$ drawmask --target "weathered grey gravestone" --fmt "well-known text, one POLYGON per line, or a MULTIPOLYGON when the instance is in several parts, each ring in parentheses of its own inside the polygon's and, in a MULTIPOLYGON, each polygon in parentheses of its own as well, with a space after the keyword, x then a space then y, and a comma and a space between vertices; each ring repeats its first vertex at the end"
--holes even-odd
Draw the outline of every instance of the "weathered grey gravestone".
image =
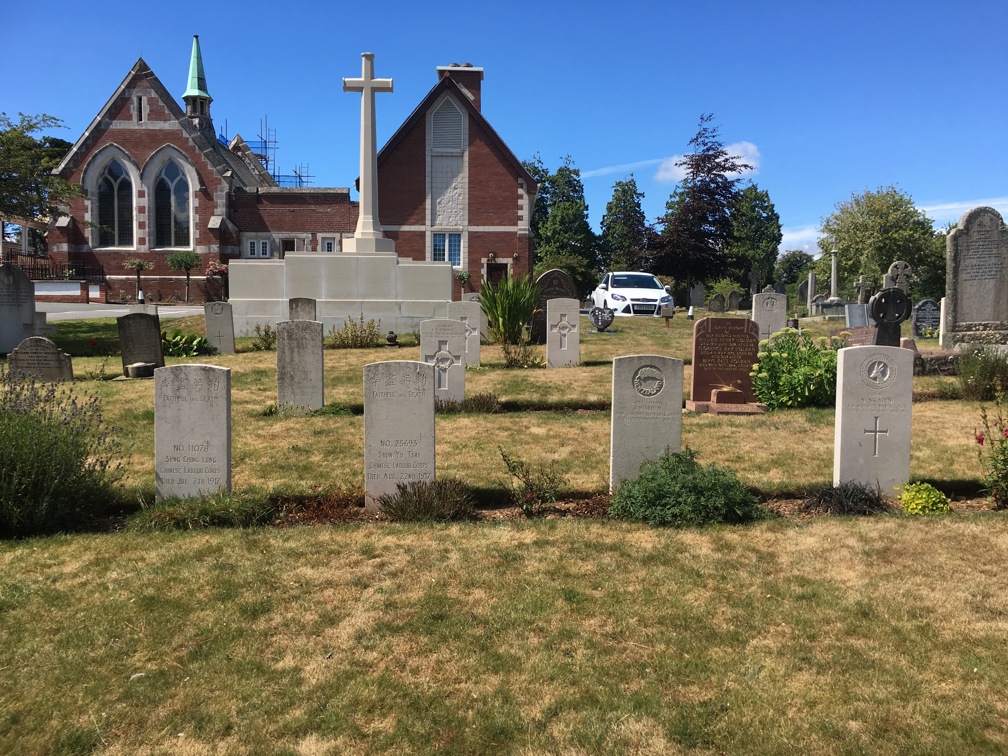
POLYGON ((14 375, 19 375, 45 382, 54 382, 73 381, 72 362, 70 356, 62 351, 50 340, 44 337, 37 336, 24 339, 8 356, 8 369, 14 375))
POLYGON ((906 294, 912 277, 912 268, 907 262, 898 260, 892 263, 888 270, 888 276, 892 281, 892 286, 899 288, 906 294))
POLYGON ((231 371, 227 368, 196 364, 156 368, 154 377, 155 469, 156 500, 160 501, 168 497, 194 497, 231 488, 231 371))
POLYGON ((817 284, 815 271, 809 271, 807 279, 806 294, 807 299, 805 301, 809 315, 813 314, 812 310, 813 306, 813 301, 817 294, 816 289, 817 284))
POLYGON ((465 366, 480 366, 480 331, 481 317, 485 317, 479 302, 463 301, 461 302, 449 302, 447 308, 448 319, 459 320, 464 324, 466 333, 465 344, 465 366))
POLYGON ((543 344, 546 340, 547 303, 550 299, 559 298, 568 298, 577 299, 578 295, 576 287, 570 276, 562 270, 554 269, 544 273, 537 279, 538 295, 536 310, 532 320, 532 340, 536 343, 543 344))
POLYGON ((875 344, 881 346, 900 347, 901 323, 910 317, 912 309, 909 298, 898 286, 884 289, 869 299, 868 310, 869 316, 876 322, 876 333, 875 344))
POLYGON ((942 344, 946 348, 976 340, 1008 343, 1008 229, 997 211, 988 207, 980 207, 965 213, 947 238, 946 289, 942 344))
POLYGON ((698 281, 694 281, 690 287, 689 296, 689 305, 695 307, 703 307, 706 300, 705 288, 702 282, 698 281))
POLYGON ((692 355, 691 399, 686 408, 699 409, 695 403, 710 402, 712 389, 740 389, 747 404, 755 402, 750 374, 758 354, 759 326, 750 319, 722 317, 718 318, 704 318, 695 322, 692 355))
POLYGON ((863 327, 869 325, 868 309, 867 304, 845 304, 845 325, 849 328, 863 327))
POLYGON ((762 273, 756 268, 752 268, 749 275, 750 285, 750 295, 754 295, 760 291, 760 287, 762 284, 762 273))
POLYGON ((610 461, 610 492, 622 481, 636 478, 644 460, 656 460, 664 451, 677 452, 681 447, 683 384, 683 360, 655 355, 633 355, 614 358, 613 364, 610 461))
POLYGON ((912 338, 937 338, 940 325, 940 304, 931 298, 919 301, 913 308, 912 315, 912 338))
POLYGON ((277 324, 277 405, 294 414, 305 414, 312 410, 321 409, 324 404, 323 324, 317 321, 282 321, 277 324))
POLYGON ((808 280, 799 283, 797 290, 797 299, 800 304, 807 304, 808 300, 808 280))
POLYGON ((711 312, 724 312, 725 302, 724 296, 720 293, 715 293, 710 299, 707 304, 707 309, 711 312))
POLYGON ((420 361, 434 366, 435 372, 432 386, 435 400, 461 402, 465 400, 465 352, 466 326, 461 321, 444 319, 428 319, 420 322, 420 361))
POLYGON ((155 368, 164 367, 164 362, 159 315, 154 314, 138 313, 130 313, 117 318, 117 323, 124 377, 129 375, 128 366, 135 363, 153 364, 155 368))
POLYGON ((578 366, 580 361, 579 344, 579 301, 575 299, 558 298, 549 300, 547 304, 547 325, 546 352, 547 368, 557 368, 578 366))
POLYGON ((741 299, 740 294, 736 291, 731 291, 728 296, 726 304, 726 309, 729 311, 739 311, 741 299))
POLYGON ((880 487, 884 496, 896 496, 895 488, 909 481, 913 363, 914 351, 897 347, 859 346, 840 349, 838 359, 833 484, 852 481, 880 487))
POLYGON ((380 511, 377 498, 383 494, 396 492, 397 484, 435 480, 435 430, 434 365, 410 361, 388 361, 365 365, 363 372, 364 396, 364 439, 366 510, 371 514, 380 511))
POLYGON ((19 267, 4 263, 0 265, 0 353, 7 354, 27 337, 34 335, 35 312, 34 295, 34 284, 19 267))
POLYGON ((231 304, 227 302, 211 302, 204 305, 206 337, 210 344, 214 346, 220 354, 235 354, 235 347, 233 317, 231 304))
POLYGON ((314 298, 302 297, 290 298, 288 303, 289 315, 288 319, 292 321, 306 320, 311 321, 316 321, 316 301, 314 298))
POLYGON ((811 298, 809 306, 809 314, 814 316, 823 315, 823 307, 826 301, 827 301, 825 295, 817 294, 811 298))
POLYGON ((787 325, 787 296, 773 291, 766 290, 753 296, 752 319, 757 325, 760 339, 769 339, 771 335, 784 329, 787 325))
POLYGON ((855 289, 857 293, 857 303, 859 304, 866 305, 871 295, 872 286, 869 280, 863 275, 855 283, 855 289))

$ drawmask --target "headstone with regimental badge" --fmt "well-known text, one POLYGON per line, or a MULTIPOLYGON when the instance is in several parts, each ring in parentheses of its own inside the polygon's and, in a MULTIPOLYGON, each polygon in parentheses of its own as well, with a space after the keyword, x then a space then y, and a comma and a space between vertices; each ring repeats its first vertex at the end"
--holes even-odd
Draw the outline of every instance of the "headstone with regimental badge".
POLYGON ((573 367, 580 364, 579 339, 580 335, 579 320, 579 303, 577 299, 559 298, 550 300, 547 304, 547 325, 546 354, 547 368, 573 367))
POLYGON ((324 405, 323 323, 317 321, 300 320, 296 321, 282 321, 277 324, 277 404, 286 412, 293 414, 306 414, 313 410, 321 409, 324 405))
POLYGON ((460 302, 449 302, 447 306, 447 319, 458 320, 464 324, 466 333, 465 344, 465 366, 480 366, 480 328, 481 318, 484 314, 479 303, 470 301, 462 301, 460 302))
POLYGON ((913 362, 914 354, 912 350, 896 347, 871 345, 843 348, 838 353, 837 386, 834 446, 834 486, 844 482, 856 482, 879 487, 883 495, 890 497, 898 495, 896 489, 909 481, 910 467, 913 362))
POLYGON ((753 296, 752 319, 757 325, 759 330, 759 339, 764 340, 769 339, 771 335, 784 329, 787 325, 787 297, 772 290, 763 289, 764 291, 753 296))
POLYGON ((461 321, 446 319, 429 319, 420 322, 420 361, 434 366, 435 370, 432 388, 435 400, 461 402, 465 400, 465 354, 466 326, 461 321))
POLYGON ((49 338, 34 336, 26 339, 9 353, 7 365, 9 372, 13 375, 18 375, 44 382, 60 382, 73 381, 72 361, 70 356, 61 350, 49 338))
POLYGON ((204 306, 206 337, 210 344, 215 347, 220 354, 235 354, 235 341, 232 308, 230 302, 208 302, 204 306))
POLYGON ((610 459, 610 492, 622 482, 636 478, 644 461, 655 461, 665 452, 678 452, 681 447, 684 362, 680 359, 651 355, 634 355, 614 358, 613 364, 610 459))

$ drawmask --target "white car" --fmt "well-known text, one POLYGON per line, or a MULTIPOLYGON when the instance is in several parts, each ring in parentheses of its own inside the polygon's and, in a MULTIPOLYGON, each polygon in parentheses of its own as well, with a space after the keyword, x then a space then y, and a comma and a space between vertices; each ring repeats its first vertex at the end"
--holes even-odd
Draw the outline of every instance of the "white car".
POLYGON ((668 287, 663 286, 659 279, 651 274, 640 272, 611 272, 606 274, 601 282, 591 295, 595 306, 611 309, 618 315, 646 315, 661 316, 663 307, 673 308, 673 300, 668 287))

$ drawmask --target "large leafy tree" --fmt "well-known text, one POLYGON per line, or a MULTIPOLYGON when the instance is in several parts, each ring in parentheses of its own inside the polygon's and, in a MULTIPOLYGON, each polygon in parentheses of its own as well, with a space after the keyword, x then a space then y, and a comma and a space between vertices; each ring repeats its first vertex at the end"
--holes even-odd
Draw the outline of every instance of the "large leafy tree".
POLYGON ((662 250, 656 261, 659 272, 671 275, 683 282, 688 289, 693 279, 709 280, 728 273, 725 248, 732 238, 733 230, 731 215, 737 204, 737 186, 741 174, 753 167, 739 157, 728 152, 725 148, 711 114, 703 114, 700 119, 698 132, 690 141, 691 151, 675 164, 685 170, 685 177, 666 204, 666 212, 662 219, 662 250))
POLYGON ((781 255, 776 262, 774 270, 774 281, 787 284, 799 282, 814 263, 814 259, 812 255, 801 250, 788 250, 781 255))
POLYGON ((639 189, 632 173, 628 179, 617 181, 613 186, 613 195, 601 220, 600 263, 602 268, 614 270, 651 270, 649 247, 650 228, 641 206, 644 195, 639 189))
POLYGON ((71 198, 79 194, 79 188, 51 173, 72 145, 65 140, 50 136, 34 137, 37 133, 62 126, 60 119, 47 115, 32 115, 20 114, 17 122, 12 121, 6 113, 0 113, 0 217, 7 219, 36 220, 51 220, 63 214, 62 206, 71 198))
POLYGON ((932 220, 921 210, 916 208, 910 195, 893 186, 886 186, 875 191, 867 190, 837 204, 834 212, 822 220, 819 245, 824 254, 819 260, 817 273, 829 281, 832 245, 836 244, 839 282, 842 288, 849 289, 852 281, 864 274, 876 287, 881 285, 882 277, 892 262, 902 259, 911 265, 917 276, 930 266, 933 270, 929 275, 929 288, 936 288, 940 269, 940 291, 944 290, 944 249, 941 250, 941 265, 936 265, 936 244, 932 220))
POLYGON ((737 194, 735 207, 731 213, 732 235, 725 245, 725 255, 729 276, 735 280, 748 281, 749 272, 754 268, 760 271, 764 283, 772 280, 782 235, 780 219, 767 191, 759 189, 756 184, 750 183, 737 194))

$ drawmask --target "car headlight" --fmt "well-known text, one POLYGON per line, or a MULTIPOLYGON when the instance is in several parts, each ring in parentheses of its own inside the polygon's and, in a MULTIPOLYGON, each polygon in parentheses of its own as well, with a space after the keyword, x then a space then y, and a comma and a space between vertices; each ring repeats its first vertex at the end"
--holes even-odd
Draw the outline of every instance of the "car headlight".
POLYGON ((611 298, 616 301, 627 301, 627 298, 624 296, 616 293, 612 293, 614 294, 611 294, 611 298))
POLYGON ((660 301, 661 304, 667 304, 671 302, 672 301, 672 297, 667 295, 661 298, 660 301))

